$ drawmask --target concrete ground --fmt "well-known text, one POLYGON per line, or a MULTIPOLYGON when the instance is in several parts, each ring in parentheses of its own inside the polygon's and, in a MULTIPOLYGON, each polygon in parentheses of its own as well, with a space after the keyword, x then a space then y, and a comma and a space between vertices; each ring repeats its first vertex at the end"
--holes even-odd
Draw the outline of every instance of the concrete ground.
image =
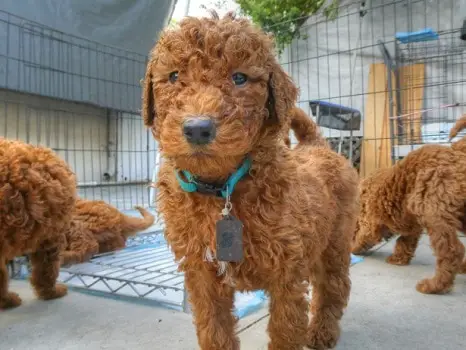
MULTIPOLYGON (((400 350, 429 349, 466 349, 466 275, 459 275, 454 291, 446 296, 422 295, 415 290, 415 285, 418 280, 432 275, 434 270, 434 260, 426 238, 424 238, 411 265, 406 267, 397 267, 386 264, 383 259, 392 251, 394 242, 390 242, 360 263, 353 266, 351 271, 353 286, 350 303, 342 322, 342 337, 336 349, 400 350)), ((126 300, 118 300, 71 291, 66 298, 48 302, 39 301, 35 299, 27 283, 22 281, 13 281, 10 289, 21 293, 24 303, 21 307, 0 313, 0 350, 33 350, 58 349, 62 350, 101 349, 124 350, 163 349, 178 350, 198 348, 190 315, 157 306, 151 306, 126 300)), ((241 350, 267 349, 266 325, 268 320, 267 310, 263 309, 240 321, 241 350)))

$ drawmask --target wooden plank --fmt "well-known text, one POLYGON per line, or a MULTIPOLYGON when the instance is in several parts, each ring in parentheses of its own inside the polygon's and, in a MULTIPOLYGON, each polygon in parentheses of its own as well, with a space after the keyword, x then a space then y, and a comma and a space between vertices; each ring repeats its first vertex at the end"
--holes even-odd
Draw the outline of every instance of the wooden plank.
MULTIPOLYGON (((390 123, 392 123, 392 130, 395 130, 396 125, 394 119, 390 119, 390 96, 388 90, 388 81, 387 86, 386 105, 383 120, 383 124, 381 138, 381 145, 379 149, 379 157, 378 168, 386 168, 392 166, 391 159, 391 150, 393 146, 393 142, 392 137, 390 130, 390 123)), ((393 114, 396 115, 397 106, 396 91, 395 80, 395 76, 393 71, 391 75, 392 85, 393 107, 393 114)))
POLYGON ((420 111, 423 107, 423 106, 425 71, 425 64, 416 64, 412 65, 406 66, 400 68, 401 102, 402 100, 402 114, 412 114, 402 119, 403 131, 402 144, 408 144, 419 143, 421 140, 421 132, 422 114, 420 111))
POLYGON ((382 133, 384 116, 385 114, 387 95, 386 91, 387 81, 386 66, 382 63, 377 63, 370 66, 368 82, 367 96, 365 105, 364 122, 364 137, 362 150, 360 174, 362 178, 366 177, 379 167, 379 148, 381 144, 381 137, 382 133))

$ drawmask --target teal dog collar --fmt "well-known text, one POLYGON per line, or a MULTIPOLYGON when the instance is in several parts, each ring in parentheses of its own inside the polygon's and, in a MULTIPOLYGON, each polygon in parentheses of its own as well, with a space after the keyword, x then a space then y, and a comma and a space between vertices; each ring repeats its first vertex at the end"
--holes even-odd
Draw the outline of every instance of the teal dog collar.
POLYGON ((249 171, 251 167, 251 161, 250 157, 247 157, 240 166, 228 179, 223 185, 213 184, 203 182, 197 179, 189 172, 185 170, 175 170, 175 175, 180 186, 185 192, 196 192, 204 194, 213 195, 224 198, 230 197, 233 192, 236 185, 249 171), (183 176, 186 180, 186 181, 181 177, 183 176))

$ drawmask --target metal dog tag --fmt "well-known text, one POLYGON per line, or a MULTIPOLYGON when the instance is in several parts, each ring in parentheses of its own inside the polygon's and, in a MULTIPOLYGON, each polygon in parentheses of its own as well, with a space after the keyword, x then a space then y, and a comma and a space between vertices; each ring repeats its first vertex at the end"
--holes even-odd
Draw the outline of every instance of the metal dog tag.
POLYGON ((216 257, 218 261, 231 262, 240 262, 243 258, 243 241, 242 237, 243 233, 243 225, 241 221, 230 215, 226 215, 216 223, 216 257))

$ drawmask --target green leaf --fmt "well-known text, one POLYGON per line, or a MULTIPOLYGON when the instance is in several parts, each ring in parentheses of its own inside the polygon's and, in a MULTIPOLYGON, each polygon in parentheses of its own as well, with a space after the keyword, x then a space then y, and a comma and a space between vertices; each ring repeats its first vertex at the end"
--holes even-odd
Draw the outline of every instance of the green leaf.
MULTIPOLYGON (((313 15, 325 5, 326 0, 234 0, 240 6, 240 13, 251 18, 253 22, 260 26, 265 30, 274 34, 279 55, 281 54, 285 47, 290 44, 295 39, 302 37, 308 37, 301 35, 300 28, 305 22, 309 16, 313 15)), ((333 0, 331 4, 323 11, 326 16, 332 20, 338 16, 339 0, 333 0)))

